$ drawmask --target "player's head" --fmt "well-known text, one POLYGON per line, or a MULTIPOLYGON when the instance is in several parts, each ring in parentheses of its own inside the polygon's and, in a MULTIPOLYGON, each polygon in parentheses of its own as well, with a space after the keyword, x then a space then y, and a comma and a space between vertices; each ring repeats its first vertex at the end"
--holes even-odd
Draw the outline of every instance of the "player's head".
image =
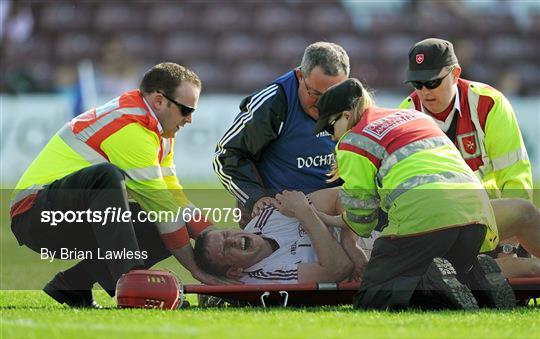
POLYGON ((461 74, 461 70, 451 42, 442 39, 428 38, 417 43, 409 50, 409 62, 405 82, 411 84, 421 101, 423 106, 432 113, 439 113, 445 110, 450 104, 456 93, 456 86, 457 80, 461 74))
POLYGON ((154 66, 146 72, 140 84, 139 88, 152 108, 163 129, 162 133, 163 137, 168 138, 174 137, 177 131, 187 123, 191 123, 192 113, 196 109, 201 89, 201 82, 198 76, 192 71, 182 66, 175 63, 166 62, 154 66))
POLYGON ((346 79, 349 75, 350 68, 348 55, 342 47, 336 44, 327 42, 318 42, 310 45, 305 49, 300 68, 295 71, 299 82, 298 94, 300 103, 305 112, 315 120, 318 116, 318 111, 315 105, 320 96, 330 87, 346 79))
POLYGON ((320 99, 317 104, 320 115, 312 134, 316 135, 325 129, 332 137, 336 142, 343 134, 356 125, 365 109, 374 106, 374 102, 370 92, 363 87, 360 81, 354 78, 350 78, 329 88, 320 99))
POLYGON ((264 238, 258 235, 240 230, 232 229, 224 229, 222 230, 212 230, 204 232, 197 237, 194 250, 196 261, 199 267, 210 274, 234 277, 245 268, 252 266, 272 253, 271 247, 264 238))

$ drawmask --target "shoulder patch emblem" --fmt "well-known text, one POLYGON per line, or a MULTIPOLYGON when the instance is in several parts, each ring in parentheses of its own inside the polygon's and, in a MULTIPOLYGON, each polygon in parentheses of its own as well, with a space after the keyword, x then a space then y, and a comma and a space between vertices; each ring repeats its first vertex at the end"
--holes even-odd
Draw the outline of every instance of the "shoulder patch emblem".
POLYGON ((457 135, 458 147, 464 159, 471 159, 480 156, 480 149, 478 143, 478 137, 476 131, 464 134, 457 135))

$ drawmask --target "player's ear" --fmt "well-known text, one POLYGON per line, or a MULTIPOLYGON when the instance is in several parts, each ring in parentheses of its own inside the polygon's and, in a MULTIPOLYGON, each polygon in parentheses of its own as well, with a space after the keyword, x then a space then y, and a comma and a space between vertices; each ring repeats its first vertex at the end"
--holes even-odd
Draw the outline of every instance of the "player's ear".
POLYGON ((240 279, 243 275, 243 269, 239 267, 234 267, 234 266, 227 269, 226 273, 226 277, 232 279, 236 279, 236 280, 240 279))

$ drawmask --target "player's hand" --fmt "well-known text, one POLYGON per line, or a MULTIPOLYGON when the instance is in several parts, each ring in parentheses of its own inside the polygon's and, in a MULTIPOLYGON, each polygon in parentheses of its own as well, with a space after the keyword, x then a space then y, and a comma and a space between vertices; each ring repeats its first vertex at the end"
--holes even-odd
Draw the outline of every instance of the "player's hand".
POLYGON ((273 206, 277 207, 277 202, 274 198, 270 197, 262 197, 255 203, 252 210, 252 215, 251 213, 252 218, 260 214, 263 208, 267 206, 273 206))
POLYGON ((307 210, 311 208, 308 200, 304 193, 297 191, 284 191, 276 195, 276 199, 279 204, 276 206, 281 213, 289 217, 295 217, 307 210))
POLYGON ((344 229, 341 233, 342 238, 341 243, 349 258, 352 262, 354 266, 353 270, 349 279, 351 281, 359 281, 363 273, 368 261, 367 255, 364 252, 362 248, 358 246, 357 241, 358 237, 349 229, 344 229))
POLYGON ((234 285, 243 284, 241 281, 224 277, 220 277, 209 274, 199 270, 195 272, 192 272, 192 276, 199 281, 204 284, 211 285, 234 285))
POLYGON ((349 281, 360 281, 365 269, 366 263, 361 260, 353 259, 355 260, 351 260, 353 263, 354 267, 352 272, 350 276, 349 277, 349 281))

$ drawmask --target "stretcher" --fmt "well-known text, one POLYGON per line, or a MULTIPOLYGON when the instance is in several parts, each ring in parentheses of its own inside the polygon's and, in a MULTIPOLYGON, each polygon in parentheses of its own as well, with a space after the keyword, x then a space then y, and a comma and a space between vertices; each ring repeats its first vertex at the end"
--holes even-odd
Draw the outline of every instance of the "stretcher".
POLYGON ((540 275, 539 277, 523 278, 509 278, 508 280, 514 291, 517 300, 519 305, 527 304, 527 300, 531 299, 535 300, 536 305, 536 299, 540 297, 540 275))
MULTIPOLYGON (((353 297, 360 285, 360 282, 346 282, 344 283, 320 283, 298 284, 278 284, 256 285, 211 285, 189 284, 183 286, 183 294, 197 294, 215 296, 229 301, 238 302, 249 305, 266 307, 271 306, 295 307, 308 306, 331 306, 352 304, 353 297)), ((530 299, 540 298, 540 276, 529 278, 510 278, 509 282, 515 293, 518 304, 523 305, 527 303, 530 299)))

